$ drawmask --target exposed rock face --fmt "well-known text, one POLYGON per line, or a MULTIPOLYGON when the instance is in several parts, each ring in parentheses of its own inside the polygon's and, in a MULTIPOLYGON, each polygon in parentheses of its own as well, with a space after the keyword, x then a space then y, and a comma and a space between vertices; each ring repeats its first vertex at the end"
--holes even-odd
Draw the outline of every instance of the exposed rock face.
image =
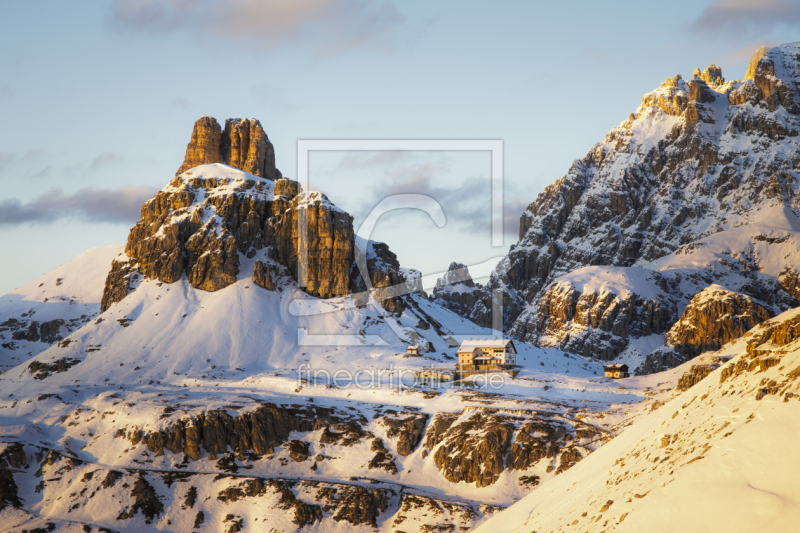
POLYGON ((749 61, 747 70, 744 79, 745 81, 754 79, 759 62, 761 58, 769 52, 770 48, 766 46, 761 46, 754 52, 749 61))
POLYGON ((732 292, 718 285, 712 285, 694 297, 684 311, 682 318, 674 324, 666 335, 666 345, 674 348, 676 352, 691 358, 703 352, 717 350, 730 341, 740 337, 754 326, 770 318, 773 314, 748 296, 732 292))
MULTIPOLYGON (((392 313, 401 314, 405 308, 405 301, 401 296, 405 291, 414 292, 414 285, 409 287, 396 256, 385 243, 370 241, 364 244, 368 250, 355 249, 356 262, 359 262, 360 254, 364 254, 364 258, 366 265, 367 275, 373 288, 372 294, 379 300, 384 309, 392 313)), ((359 268, 352 268, 351 273, 351 292, 357 292, 366 290, 366 284, 359 268)))
POLYGON ((271 190, 266 182, 257 182, 243 173, 236 179, 199 176, 195 177, 185 174, 175 178, 170 185, 142 206, 142 217, 131 230, 125 252, 131 261, 114 263, 108 277, 104 303, 117 301, 128 292, 124 281, 134 269, 147 277, 174 284, 185 273, 190 284, 200 289, 212 291, 221 289, 235 282, 239 269, 239 251, 264 247, 262 233, 253 230, 262 228, 272 206, 269 198, 271 190))
POLYGON ((461 415, 447 414, 436 415, 429 426, 426 441, 427 449, 433 451, 433 460, 444 477, 454 483, 464 481, 482 487, 492 485, 505 469, 526 470, 544 459, 549 463, 546 471, 560 473, 572 466, 593 450, 600 437, 599 432, 591 426, 577 425, 572 421, 556 418, 536 417, 529 419, 486 412, 474 412, 461 415))
MULTIPOLYGON (((643 97, 641 106, 572 166, 564 177, 547 187, 527 209, 520 219, 520 241, 497 266, 487 284, 474 293, 475 303, 464 310, 462 301, 450 308, 482 326, 491 325, 492 291, 499 291, 503 306, 503 326, 511 336, 531 342, 539 342, 539 310, 553 308, 542 302, 551 283, 579 268, 594 265, 654 268, 653 263, 711 236, 750 223, 760 208, 785 208, 796 218, 800 213, 800 185, 793 170, 800 161, 800 108, 797 84, 800 80, 800 44, 794 43, 774 48, 759 58, 752 78, 743 82, 725 81, 719 68, 712 64, 687 83, 680 75, 667 80, 661 87, 643 97)), ((785 291, 777 286, 777 272, 765 276, 718 257, 703 265, 692 266, 692 271, 661 270, 680 306, 714 281, 785 310, 785 291), (768 296, 767 286, 777 289, 777 296, 768 296)), ((748 247, 733 251, 743 263, 748 247)), ((747 261, 759 268, 757 257, 747 261)))
POLYGON ((272 233, 276 260, 287 267, 310 294, 324 298, 341 296, 349 293, 350 270, 354 260, 354 234, 351 216, 333 205, 322 192, 300 193, 293 199, 282 216, 277 217, 273 227, 266 230, 267 236, 272 233), (307 226, 307 236, 298 232, 298 222, 307 226), (301 255, 305 256, 306 262, 302 261, 301 255))
POLYGON ((644 297, 630 290, 614 286, 613 281, 597 291, 588 283, 585 288, 579 280, 595 277, 617 277, 616 269, 625 274, 625 269, 588 267, 574 272, 574 280, 568 276, 552 284, 544 293, 540 300, 535 323, 530 325, 526 337, 537 335, 541 347, 557 347, 562 350, 603 360, 611 360, 627 347, 629 339, 664 333, 675 319, 676 306, 657 286, 665 286, 664 281, 656 271, 650 274, 654 281, 642 283, 641 287, 651 296, 644 297))
MULTIPOLYGON (((127 437, 131 442, 139 438, 157 455, 163 454, 165 449, 174 453, 184 453, 193 460, 198 460, 201 456, 201 447, 210 454, 225 454, 230 449, 239 454, 253 452, 258 455, 272 454, 274 447, 285 443, 292 431, 306 432, 342 422, 341 418, 333 414, 330 410, 319 408, 312 410, 277 406, 273 404, 264 404, 254 411, 243 414, 235 418, 223 411, 212 411, 188 420, 182 420, 163 430, 152 432, 142 435, 138 429, 129 430, 127 437)), ((308 448, 299 443, 291 456, 297 460, 308 455, 308 448)))
POLYGON ((443 445, 438 448, 434 454, 434 461, 448 481, 474 483, 479 487, 489 486, 495 482, 504 469, 504 457, 510 446, 515 427, 501 418, 489 415, 475 414, 466 422, 451 428, 443 436, 443 445), (468 433, 479 428, 481 433, 473 436, 468 433))
POLYGON ((419 414, 398 419, 396 418, 384 417, 380 422, 388 428, 387 434, 390 438, 397 437, 397 441, 396 448, 398 453, 404 456, 410 455, 416 448, 422 439, 428 418, 428 414, 419 414))
POLYGON ((337 522, 347 522, 355 526, 365 524, 377 529, 377 517, 388 508, 390 493, 387 489, 370 489, 358 486, 346 486, 330 489, 321 489, 320 496, 325 502, 323 510, 336 510, 332 518, 337 522))
POLYGON ((0 331, 10 331, 12 340, 24 340, 36 342, 44 342, 50 344, 54 343, 62 339, 61 329, 65 324, 64 319, 56 319, 45 322, 31 321, 30 323, 11 318, 0 324, 0 331))
POLYGON ((18 487, 15 482, 13 472, 7 468, 3 467, 0 470, 0 511, 2 511, 8 507, 18 508, 22 507, 22 503, 19 498, 18 493, 18 487))
POLYGON ((183 163, 176 173, 178 175, 196 166, 206 164, 222 162, 220 152, 221 128, 217 121, 212 117, 205 116, 199 119, 194 125, 190 142, 187 147, 185 158, 183 163))
POLYGON ((672 348, 661 347, 648 354, 642 364, 634 370, 635 375, 646 375, 665 371, 678 366, 688 360, 688 357, 678 353, 672 348))
POLYGON ((254 283, 268 290, 273 291, 278 290, 275 281, 280 272, 278 265, 272 262, 265 263, 258 260, 254 264, 254 274, 253 272, 254 283))
POLYGON ((136 261, 126 256, 123 258, 117 258, 112 261, 111 268, 107 276, 101 304, 101 312, 105 311, 112 305, 122 300, 129 293, 131 276, 135 271, 136 261))
POLYGON ((33 375, 34 379, 41 380, 45 379, 53 373, 59 373, 64 372, 73 366, 80 364, 81 360, 73 358, 64 358, 62 357, 50 363, 47 363, 39 361, 34 361, 29 364, 28 371, 33 375))
POLYGON ((442 278, 437 281, 433 291, 433 299, 440 305, 460 314, 464 315, 473 309, 481 295, 480 286, 475 284, 470 275, 467 266, 456 262, 452 262, 449 267, 447 272, 442 278))
MULTIPOLYGON (((184 275, 193 287, 208 291, 220 290, 236 282, 243 257, 255 258, 253 277, 256 284, 270 290, 277 290, 284 279, 294 278, 309 294, 323 298, 343 296, 358 288, 353 283, 355 245, 352 217, 331 203, 323 193, 303 192, 298 183, 285 179, 272 182, 219 165, 205 165, 175 177, 167 187, 142 206, 142 217, 130 231, 125 256, 114 261, 106 282, 102 305, 102 311, 127 296, 131 281, 138 275, 172 284, 184 275)), ((378 251, 370 262, 370 274, 378 297, 391 286, 404 283, 396 257, 384 244, 369 243, 378 251)), ((229 137, 245 139, 243 123, 229 123, 229 137)), ((387 294, 385 304, 392 312, 402 312, 402 300, 387 294)), ((239 157, 241 145, 238 141, 228 148, 229 157, 239 157)))
POLYGON ((223 163, 254 175, 274 181, 281 178, 280 172, 275 167, 274 147, 270 142, 259 121, 254 119, 226 119, 224 132, 214 117, 201 117, 195 124, 184 161, 176 173, 178 175, 199 165, 215 163, 223 163))
POLYGON ((697 365, 692 365, 689 372, 685 373, 679 380, 676 388, 681 391, 685 391, 698 383, 719 367, 719 364, 714 365, 710 364, 701 364, 697 365))
POLYGON ((779 274, 778 281, 783 288, 793 297, 800 302, 800 274, 795 268, 788 266, 779 274))

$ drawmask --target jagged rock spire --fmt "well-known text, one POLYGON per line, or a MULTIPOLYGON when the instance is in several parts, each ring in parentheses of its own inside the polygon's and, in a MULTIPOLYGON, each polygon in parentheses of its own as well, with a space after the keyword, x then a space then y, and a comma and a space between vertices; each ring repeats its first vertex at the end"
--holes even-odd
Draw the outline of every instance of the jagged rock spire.
POLYGON ((204 116, 195 123, 190 142, 187 147, 185 158, 176 175, 180 174, 198 165, 214 163, 223 163, 260 177, 266 178, 274 181, 281 178, 280 172, 276 169, 274 149, 259 121, 255 119, 226 119, 224 131, 214 117, 204 116))

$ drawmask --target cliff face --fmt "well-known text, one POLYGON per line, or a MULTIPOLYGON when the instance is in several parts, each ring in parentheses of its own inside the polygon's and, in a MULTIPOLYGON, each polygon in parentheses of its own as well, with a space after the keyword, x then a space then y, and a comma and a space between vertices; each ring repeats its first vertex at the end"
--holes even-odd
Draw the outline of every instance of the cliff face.
POLYGON ((542 416, 537 414, 529 419, 518 415, 466 410, 461 414, 437 414, 429 425, 425 441, 426 451, 432 453, 434 463, 448 481, 474 483, 478 487, 484 487, 494 484, 505 470, 527 470, 537 464, 548 473, 555 471, 556 476, 573 466, 596 448, 599 443, 605 440, 603 433, 594 426, 556 416, 542 416))
POLYGON ((481 295, 481 287, 475 284, 471 277, 467 265, 452 261, 445 276, 437 281, 432 294, 434 299, 441 305, 459 314, 463 315, 473 309, 481 295))
POLYGON ((789 289, 792 278, 778 274, 793 261, 768 251, 797 236, 793 220, 800 214, 800 135, 800 44, 794 43, 758 52, 751 80, 727 82, 714 64, 687 81, 680 76, 667 79, 658 89, 644 96, 640 107, 581 158, 575 161, 567 174, 546 188, 520 217, 520 240, 495 270, 487 286, 475 294, 475 303, 467 309, 452 308, 480 325, 490 325, 492 291, 502 291, 504 328, 514 337, 536 343, 542 334, 540 313, 546 310, 552 317, 552 298, 545 296, 555 281, 579 268, 594 265, 660 269, 680 307, 709 284, 717 282, 783 310, 797 304, 789 289), (737 249, 719 243, 718 253, 704 263, 674 260, 670 266, 658 262, 664 258, 691 254, 716 234, 738 231, 737 249), (788 221, 780 237, 764 213, 769 210, 788 221), (767 230, 742 237, 743 229, 759 220, 767 230))
POLYGON ((603 360, 612 360, 628 346, 630 339, 665 333, 677 314, 675 299, 660 288, 666 286, 665 280, 658 273, 639 269, 617 269, 609 267, 587 267, 562 278, 548 287, 539 301, 537 312, 537 321, 532 329, 538 336, 538 344, 543 347, 554 347, 574 353, 603 360), (601 279, 606 280, 601 283, 591 283, 601 279))
POLYGON ((217 163, 222 163, 244 171, 248 173, 274 181, 281 178, 280 172, 276 169, 274 149, 259 121, 255 119, 226 119, 224 131, 214 117, 205 117, 201 118, 195 123, 184 161, 176 173, 177 176, 198 165, 217 163))
POLYGON ((772 317, 771 312, 748 296, 729 291, 717 285, 712 285, 695 296, 685 310, 681 319, 674 324, 666 335, 666 345, 674 348, 677 353, 687 357, 693 357, 707 351, 717 350, 727 343, 738 338, 755 326, 772 317))

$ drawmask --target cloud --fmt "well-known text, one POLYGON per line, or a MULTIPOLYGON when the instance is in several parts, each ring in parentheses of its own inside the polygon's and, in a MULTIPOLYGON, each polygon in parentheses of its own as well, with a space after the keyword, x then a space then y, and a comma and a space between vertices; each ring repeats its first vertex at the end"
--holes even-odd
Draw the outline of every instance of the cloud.
POLYGON ((42 166, 45 151, 41 149, 36 148, 21 152, 0 152, 0 174, 7 174, 11 173, 28 177, 35 178, 44 177, 50 173, 52 169, 50 165, 46 165, 42 166))
POLYGON ((124 162, 124 158, 118 154, 111 152, 104 152, 93 159, 89 166, 89 172, 95 172, 111 166, 119 165, 124 162))
POLYGON ((735 34, 739 38, 744 34, 752 35, 756 34, 760 35, 778 28, 791 29, 800 29, 800 0, 763 0, 756 2, 749 0, 718 0, 703 11, 697 20, 693 24, 694 30, 710 31, 735 34))
POLYGON ((768 40, 762 40, 753 42, 745 46, 741 47, 722 57, 720 61, 727 62, 744 62, 749 60, 753 55, 756 50, 763 46, 770 49, 777 45, 774 41, 768 40))
POLYGON ((51 165, 47 165, 39 171, 31 175, 31 177, 35 179, 48 177, 52 174, 53 166, 51 165))
POLYGON ((191 102, 185 97, 177 97, 169 102, 168 107, 171 109, 187 109, 192 106, 191 102))
MULTIPOLYGON (((448 224, 455 224, 468 231, 487 235, 491 230, 491 182, 485 177, 464 178, 457 184, 453 184, 451 180, 444 181, 444 175, 451 171, 445 166, 440 164, 425 163, 398 167, 386 172, 388 179, 375 185, 371 201, 363 205, 359 211, 361 219, 383 198, 392 195, 413 193, 426 195, 437 201, 443 208, 448 224)), ((507 187, 504 196, 503 227, 504 234, 516 236, 519 230, 519 218, 529 202, 524 201, 525 194, 510 194, 507 187)), ((403 152, 368 152, 360 154, 354 154, 349 163, 352 168, 385 165, 394 161, 407 158, 403 152)), ((402 217, 411 215, 411 211, 397 211, 392 216, 402 217)), ((343 161, 349 159, 349 154, 343 161)))
MULTIPOLYGON (((412 152, 405 150, 383 150, 379 151, 355 151, 347 152, 345 156, 341 159, 337 168, 338 171, 359 170, 375 168, 381 168, 385 169, 388 165, 396 165, 399 163, 410 161, 414 157, 412 152)), ((399 172, 402 173, 409 171, 406 169, 399 172)), ((392 176, 396 179, 396 175, 392 176)))
POLYGON ((77 218, 85 221, 111 223, 132 223, 139 219, 141 205, 158 191, 158 187, 126 185, 117 189, 106 189, 84 188, 72 194, 65 194, 61 189, 52 189, 31 202, 23 203, 15 198, 0 200, 0 227, 15 226, 28 223, 51 223, 63 218, 77 218))
POLYGON ((224 40, 249 44, 268 50, 288 44, 307 46, 320 55, 334 55, 358 48, 392 48, 394 33, 404 20, 392 1, 345 0, 114 0, 111 5, 111 15, 113 22, 128 28, 155 34, 188 31, 206 37, 209 33, 224 40))
POLYGON ((262 103, 268 104, 273 108, 288 111, 298 110, 300 106, 289 99, 285 90, 279 87, 269 84, 262 84, 253 87, 252 92, 254 99, 262 103))

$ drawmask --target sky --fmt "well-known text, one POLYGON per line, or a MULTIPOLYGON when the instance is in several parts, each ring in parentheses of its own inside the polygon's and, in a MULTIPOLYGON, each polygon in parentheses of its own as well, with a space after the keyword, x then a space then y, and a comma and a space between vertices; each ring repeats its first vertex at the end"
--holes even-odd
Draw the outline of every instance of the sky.
POLYGON ((503 255, 518 238, 518 219, 527 204, 637 108, 643 96, 669 77, 716 63, 728 79, 742 78, 753 49, 800 39, 800 0, 673 2, 668 6, 635 2, 527 2, 312 0, 120 0, 77 2, 0 0, 0 245, 0 294, 6 293, 93 247, 124 242, 142 203, 167 183, 181 164, 194 121, 203 116, 259 118, 275 147, 277 166, 286 177, 294 178, 298 139, 495 139, 504 142, 504 245, 493 248, 490 232, 489 152, 312 153, 309 160, 310 183, 355 217, 356 228, 383 196, 407 192, 427 194, 441 203, 448 222, 440 229, 423 212, 399 211, 381 217, 372 238, 387 242, 404 265, 428 274, 446 270, 451 261, 473 264, 503 255))

